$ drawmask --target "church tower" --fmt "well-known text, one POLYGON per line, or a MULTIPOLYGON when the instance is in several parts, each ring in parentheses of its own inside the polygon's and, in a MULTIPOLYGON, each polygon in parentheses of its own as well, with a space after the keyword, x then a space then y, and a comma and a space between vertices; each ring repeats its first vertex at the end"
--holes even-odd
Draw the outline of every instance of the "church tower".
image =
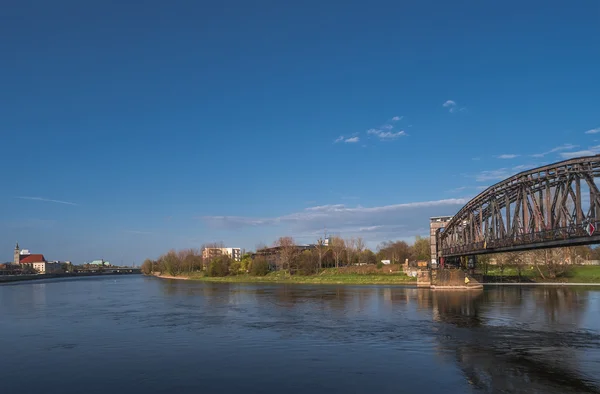
POLYGON ((13 264, 18 265, 20 262, 20 249, 17 241, 14 252, 14 257, 13 264))

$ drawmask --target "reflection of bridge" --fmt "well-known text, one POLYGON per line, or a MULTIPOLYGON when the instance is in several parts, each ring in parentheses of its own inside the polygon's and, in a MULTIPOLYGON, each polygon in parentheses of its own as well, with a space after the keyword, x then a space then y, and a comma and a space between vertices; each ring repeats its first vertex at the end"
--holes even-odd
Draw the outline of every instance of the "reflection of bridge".
POLYGON ((600 155, 571 159, 537 168, 517 174, 488 188, 470 201, 448 222, 444 229, 436 230, 436 240, 438 256, 443 258, 512 251, 591 244, 600 242, 600 233, 594 231, 599 226, 600 192, 594 178, 600 177, 600 155))

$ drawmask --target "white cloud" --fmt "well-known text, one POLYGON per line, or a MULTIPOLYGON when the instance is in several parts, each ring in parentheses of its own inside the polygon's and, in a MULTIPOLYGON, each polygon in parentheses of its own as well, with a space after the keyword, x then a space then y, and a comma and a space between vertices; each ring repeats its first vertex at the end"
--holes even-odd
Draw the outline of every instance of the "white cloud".
POLYGON ((452 215, 468 202, 468 198, 455 198, 443 200, 415 202, 372 207, 363 207, 359 205, 354 207, 349 207, 343 204, 333 204, 310 207, 298 212, 275 217, 206 216, 201 219, 211 225, 227 229, 238 229, 246 227, 286 227, 286 231, 296 237, 300 234, 322 234, 324 226, 331 232, 341 232, 343 236, 360 235, 373 241, 379 241, 389 239, 396 239, 418 235, 428 235, 429 216, 446 215, 452 215))
POLYGON ((507 168, 500 168, 502 169, 481 171, 480 173, 475 176, 476 181, 480 182, 495 181, 500 181, 505 179, 512 175, 507 168))
POLYGON ((357 136, 349 137, 341 136, 334 140, 334 143, 344 142, 345 143, 356 143, 360 141, 360 138, 357 136))
POLYGON ((442 104, 443 107, 448 109, 450 113, 454 113, 458 111, 463 112, 464 112, 468 109, 465 107, 458 107, 458 105, 455 101, 451 100, 448 100, 442 104))
POLYGON ((392 119, 392 121, 397 122, 395 121, 399 121, 403 119, 403 116, 394 116, 392 119))
POLYGON ((523 165, 519 165, 512 167, 513 172, 514 171, 518 171, 519 172, 533 169, 539 167, 538 165, 534 164, 521 164, 523 165))
POLYGON ((548 151, 531 155, 531 157, 538 158, 540 158, 550 154, 555 153, 566 150, 574 149, 574 148, 578 147, 577 145, 569 144, 564 144, 562 145, 554 148, 548 151))
POLYGON ((473 157, 472 160, 475 161, 479 161, 482 159, 479 157, 473 157))
POLYGON ((595 134, 600 133, 600 127, 598 128, 591 129, 586 131, 585 134, 595 134))
POLYGON ((395 132, 389 131, 385 131, 378 129, 369 129, 367 132, 368 135, 373 135, 377 137, 381 140, 391 140, 400 137, 409 135, 404 131, 399 131, 395 132))
POLYGON ((517 157, 520 155, 512 154, 504 154, 497 156, 497 158, 502 159, 512 159, 517 157))
POLYGON ((380 128, 387 130, 392 130, 394 126, 389 124, 386 124, 384 125, 380 128))
POLYGON ((65 201, 50 199, 39 197, 35 197, 20 196, 15 198, 26 200, 36 201, 47 202, 62 204, 67 205, 79 205, 76 203, 65 201))
POLYGON ((600 154, 600 145, 596 145, 598 146, 594 146, 587 148, 589 149, 584 150, 569 152, 562 152, 560 153, 561 157, 566 159, 584 156, 590 156, 600 154))
POLYGON ((447 101, 443 103, 443 107, 455 107, 457 105, 455 101, 451 100, 447 100, 447 101))

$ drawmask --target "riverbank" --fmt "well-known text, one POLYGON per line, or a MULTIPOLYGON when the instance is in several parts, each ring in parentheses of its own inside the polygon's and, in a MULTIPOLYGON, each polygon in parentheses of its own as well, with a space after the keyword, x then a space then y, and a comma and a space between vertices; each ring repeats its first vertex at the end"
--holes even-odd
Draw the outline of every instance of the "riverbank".
POLYGON ((8 275, 0 276, 0 284, 5 283, 11 283, 24 281, 28 281, 59 278, 83 277, 98 276, 121 275, 140 275, 141 273, 138 269, 133 272, 97 272, 75 273, 63 273, 47 274, 25 275, 8 275))
POLYGON ((566 272, 555 278, 551 278, 546 272, 543 277, 535 266, 526 266, 519 270, 518 268, 509 266, 502 270, 497 267, 490 267, 486 272, 482 272, 475 276, 481 277, 482 283, 487 284, 563 284, 600 284, 600 266, 573 266, 566 272))
POLYGON ((299 275, 291 275, 279 272, 276 272, 263 276, 238 275, 221 277, 208 277, 201 273, 186 274, 177 276, 163 275, 154 272, 153 276, 163 279, 188 280, 218 283, 266 283, 289 284, 336 284, 359 285, 416 285, 416 278, 410 277, 402 273, 372 274, 340 273, 333 273, 326 271, 318 275, 305 276, 299 275))

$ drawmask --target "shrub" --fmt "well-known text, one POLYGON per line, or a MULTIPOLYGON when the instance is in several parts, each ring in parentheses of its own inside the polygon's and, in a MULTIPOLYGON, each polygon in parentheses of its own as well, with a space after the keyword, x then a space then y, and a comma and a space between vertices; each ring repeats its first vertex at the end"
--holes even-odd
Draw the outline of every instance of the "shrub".
POLYGON ((154 262, 152 260, 148 259, 146 259, 143 263, 141 267, 141 269, 142 273, 146 275, 150 275, 152 272, 154 262))
POLYGON ((378 269, 384 268, 383 267, 383 263, 380 261, 379 261, 376 266, 378 269))
POLYGON ((214 259, 210 262, 208 272, 208 276, 213 277, 223 277, 229 275, 229 268, 231 263, 231 259, 227 256, 219 256, 214 259))
POLYGON ((254 276, 262 276, 266 275, 269 271, 269 265, 266 259, 262 256, 258 256, 251 262, 250 267, 250 274, 254 276))
POLYGON ((241 271, 241 262, 236 261, 232 261, 230 265, 229 266, 229 274, 232 275, 236 275, 240 273, 241 271))

